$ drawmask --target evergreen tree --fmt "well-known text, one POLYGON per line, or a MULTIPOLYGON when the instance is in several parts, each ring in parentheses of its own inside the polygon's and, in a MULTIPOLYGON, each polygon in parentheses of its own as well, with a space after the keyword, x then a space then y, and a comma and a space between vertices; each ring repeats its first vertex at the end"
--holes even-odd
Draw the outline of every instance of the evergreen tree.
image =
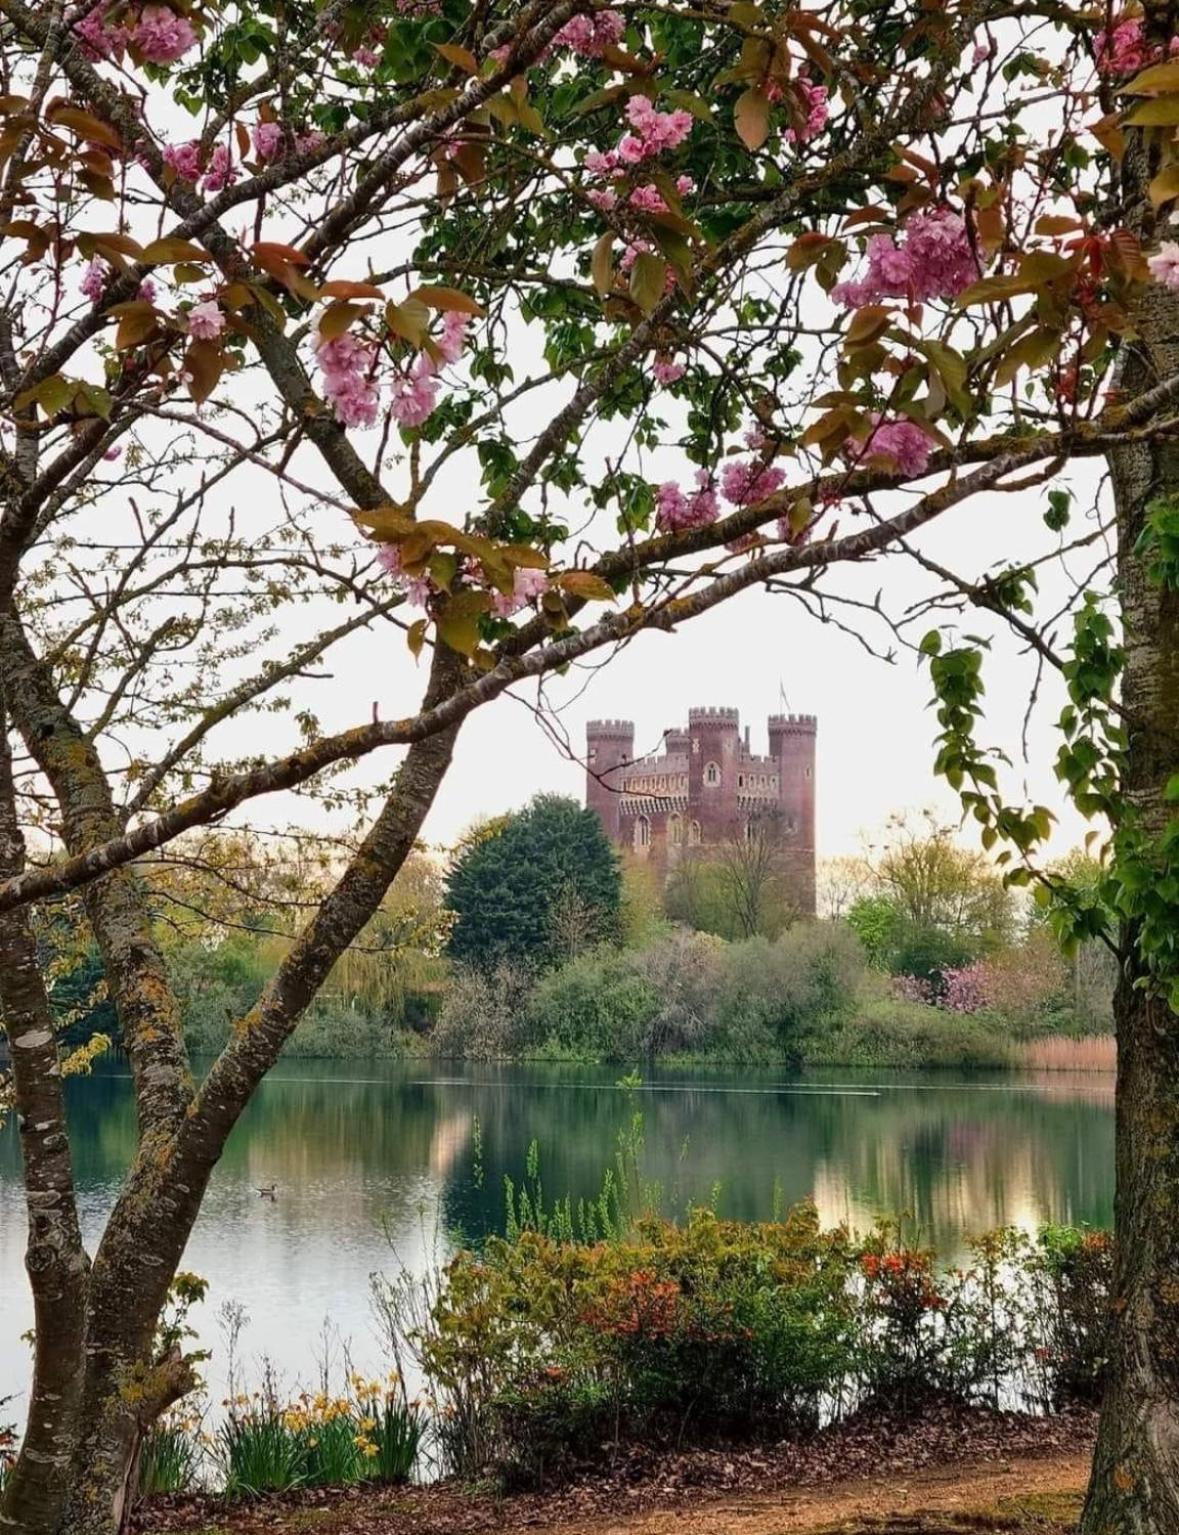
POLYGON ((503 959, 530 960, 543 966, 620 935, 621 873, 618 859, 595 814, 568 797, 540 794, 520 813, 506 818, 492 834, 472 842, 458 857, 447 883, 447 903, 456 918, 448 947, 453 958, 487 969, 503 959))

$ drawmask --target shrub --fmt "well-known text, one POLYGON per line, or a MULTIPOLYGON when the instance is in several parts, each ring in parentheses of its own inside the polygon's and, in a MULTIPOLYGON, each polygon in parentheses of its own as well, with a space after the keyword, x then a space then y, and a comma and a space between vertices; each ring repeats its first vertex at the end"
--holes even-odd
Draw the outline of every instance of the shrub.
POLYGON ((456 965, 437 1020, 432 1041, 435 1053, 456 1058, 497 1059, 512 1055, 522 1047, 524 1036, 524 1014, 533 978, 528 967, 504 961, 489 972, 456 965))
POLYGON ((1043 1300, 1036 1360, 1040 1367, 1041 1404, 1046 1408, 1060 1409, 1072 1402, 1098 1403, 1102 1397, 1111 1340, 1111 1301, 1113 1274, 1113 1242, 1108 1232, 1049 1224, 1039 1232, 1037 1254, 1038 1293, 1043 1300))
POLYGON ((635 971, 633 956, 613 950, 596 950, 575 959, 541 979, 527 1004, 524 1025, 528 1041, 559 1045, 563 1051, 593 1059, 627 1062, 648 1057, 660 1014, 660 1001, 652 985, 635 971))

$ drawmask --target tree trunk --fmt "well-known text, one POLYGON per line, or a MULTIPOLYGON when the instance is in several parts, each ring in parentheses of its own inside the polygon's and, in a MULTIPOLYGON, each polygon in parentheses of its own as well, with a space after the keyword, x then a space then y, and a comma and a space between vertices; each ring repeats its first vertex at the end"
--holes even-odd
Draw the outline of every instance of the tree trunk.
MULTIPOLYGON (((155 1358, 155 1327, 199 1210, 207 1181, 240 1114, 334 964, 372 916, 412 847, 450 762, 458 725, 415 744, 406 755, 391 793, 356 857, 295 943, 251 1013, 243 1019, 197 1095, 189 1115, 163 1150, 151 1143, 140 1151, 95 1257, 90 1289, 85 1374, 75 1466, 62 1521, 44 1535, 115 1535, 134 1495, 132 1480, 141 1437, 164 1409, 190 1388, 187 1368, 180 1357, 155 1358)), ((427 702, 453 688, 462 666, 447 652, 436 656, 427 702)))
MULTIPOLYGON (((1139 985, 1145 978, 1132 925, 1122 935, 1123 969, 1115 996, 1118 1069, 1116 1096, 1116 1257, 1110 1369, 1091 1482, 1081 1528, 1084 1535, 1172 1535, 1179 1530, 1179 1020, 1165 1002, 1139 985)), ((1131 825, 1157 840, 1172 819, 1163 791, 1179 764, 1179 593, 1152 582, 1139 544, 1147 509, 1159 496, 1179 494, 1179 444, 1119 448, 1110 458, 1118 525, 1118 586, 1126 657, 1121 698, 1127 740, 1121 788, 1131 825)), ((1126 398, 1179 373, 1179 293, 1150 282, 1134 315, 1140 338, 1127 347, 1118 383, 1126 398)), ((1141 191, 1157 168, 1141 136, 1134 136, 1123 169, 1128 201, 1138 209, 1137 228, 1146 243, 1154 238, 1153 216, 1141 191)))
MULTIPOLYGON (((27 911, 20 909, 0 916, 0 1012, 9 1038, 23 1167, 28 1228, 26 1266, 34 1301, 34 1375, 24 1439, 0 1501, 0 1530, 35 1532, 55 1530, 59 1518, 77 1438, 88 1263, 79 1232, 56 1039, 27 911)), ((24 845, 16 815, 6 721, 0 708, 0 876, 18 875, 24 867, 24 845)))

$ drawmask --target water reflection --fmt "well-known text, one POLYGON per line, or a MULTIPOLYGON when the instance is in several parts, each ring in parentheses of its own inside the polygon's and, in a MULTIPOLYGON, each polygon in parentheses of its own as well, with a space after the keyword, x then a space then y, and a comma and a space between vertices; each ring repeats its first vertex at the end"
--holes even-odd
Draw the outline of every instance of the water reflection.
MULTIPOLYGON (((504 1177, 522 1178, 529 1140, 537 1141, 546 1196, 592 1197, 637 1111, 643 1116, 643 1176, 661 1186, 668 1210, 711 1199, 736 1218, 768 1218, 777 1206, 814 1196, 825 1222, 865 1226, 880 1212, 910 1211, 924 1237, 953 1254, 969 1234, 1003 1222, 1111 1221, 1113 1192, 1112 1082, 1095 1077, 973 1077, 825 1072, 790 1078, 775 1074, 657 1074, 637 1092, 619 1090, 612 1071, 565 1067, 396 1065, 291 1061, 269 1078, 226 1148, 185 1261, 211 1281, 202 1333, 218 1353, 209 1373, 215 1394, 222 1390, 224 1361, 213 1313, 226 1298, 244 1303, 252 1320, 244 1338, 247 1355, 270 1354, 292 1378, 314 1375, 313 1344, 326 1315, 348 1340, 358 1367, 374 1369, 381 1361, 368 1310, 367 1275, 397 1260, 420 1269, 436 1242, 479 1237, 502 1226, 504 1177), (276 1201, 260 1199, 258 1188, 277 1183, 276 1201)), ((114 1071, 68 1084, 86 1239, 95 1239, 134 1146, 134 1117, 127 1079, 114 1071)), ((21 1266, 24 1236, 15 1124, 0 1129, 0 1395, 24 1388, 29 1360, 20 1338, 32 1319, 21 1266)))

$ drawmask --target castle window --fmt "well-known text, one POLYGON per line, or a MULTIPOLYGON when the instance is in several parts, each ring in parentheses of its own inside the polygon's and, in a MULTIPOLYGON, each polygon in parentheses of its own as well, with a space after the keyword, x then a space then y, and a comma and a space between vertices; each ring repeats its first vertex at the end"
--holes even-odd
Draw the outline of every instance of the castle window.
POLYGON ((673 812, 668 819, 668 842, 673 846, 681 845, 683 838, 683 829, 681 817, 673 812))
POLYGON ((701 829, 699 821, 693 820, 689 823, 688 832, 688 840, 690 845, 699 845, 701 841, 701 829))
POLYGON ((651 832, 649 819, 645 816, 639 816, 636 820, 634 834, 634 844, 636 848, 645 848, 649 846, 651 832))
POLYGON ((807 780, 811 779, 812 775, 812 770, 810 766, 806 767, 804 775, 807 780))
POLYGON ((706 765, 704 772, 704 778, 705 784, 711 787, 717 786, 721 780, 721 774, 719 766, 713 762, 706 765))
POLYGON ((745 785, 745 780, 743 775, 738 775, 738 788, 743 788, 745 785))

